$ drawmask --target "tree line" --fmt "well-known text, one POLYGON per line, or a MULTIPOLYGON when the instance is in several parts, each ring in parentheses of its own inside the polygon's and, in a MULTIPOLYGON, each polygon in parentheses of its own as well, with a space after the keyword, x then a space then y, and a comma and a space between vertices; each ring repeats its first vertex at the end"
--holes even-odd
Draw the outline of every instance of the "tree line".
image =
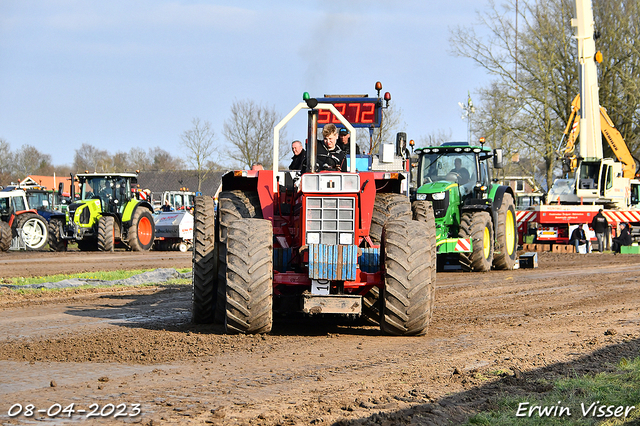
MULTIPOLYGON (((506 0, 499 3, 489 0, 487 9, 477 13, 477 23, 455 28, 450 32, 450 48, 454 55, 469 58, 493 77, 489 84, 476 90, 481 98, 481 105, 472 119, 474 137, 484 136, 493 146, 502 147, 515 161, 511 165, 512 173, 532 175, 544 187, 548 188, 561 173, 557 150, 571 110, 570 103, 579 92, 577 48, 571 21, 575 16, 575 0, 506 0)), ((636 0, 592 0, 596 34, 596 49, 602 52, 604 59, 597 67, 600 90, 599 100, 624 138, 632 153, 637 154, 640 147, 640 81, 637 76, 640 65, 640 3, 636 0)), ((612 151, 604 144, 605 156, 612 156, 612 151)))

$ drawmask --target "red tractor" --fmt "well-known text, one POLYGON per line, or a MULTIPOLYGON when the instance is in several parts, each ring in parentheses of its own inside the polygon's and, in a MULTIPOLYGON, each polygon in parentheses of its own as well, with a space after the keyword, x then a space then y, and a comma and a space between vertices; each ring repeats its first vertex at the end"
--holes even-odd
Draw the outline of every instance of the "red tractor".
MULTIPOLYGON (((377 82, 378 97, 311 98, 305 93, 304 99, 274 129, 273 169, 256 171, 238 170, 224 174, 216 210, 210 197, 196 196, 194 222, 193 295, 192 315, 195 323, 222 322, 229 333, 265 333, 271 331, 274 313, 301 312, 308 315, 326 314, 362 317, 372 323, 379 324, 382 331, 392 335, 420 335, 426 333, 433 307, 435 280, 435 223, 430 202, 414 202, 413 211, 408 195, 408 161, 405 149, 398 146, 393 160, 375 170, 356 171, 355 137, 349 142, 349 172, 315 171, 317 132, 322 124, 332 122, 355 135, 355 127, 375 128, 381 125, 383 101, 380 97, 381 84, 377 82), (307 171, 278 170, 279 131, 295 114, 304 109, 308 110, 307 171)), ((379 158, 374 158, 372 163, 381 164, 382 150, 379 158)))

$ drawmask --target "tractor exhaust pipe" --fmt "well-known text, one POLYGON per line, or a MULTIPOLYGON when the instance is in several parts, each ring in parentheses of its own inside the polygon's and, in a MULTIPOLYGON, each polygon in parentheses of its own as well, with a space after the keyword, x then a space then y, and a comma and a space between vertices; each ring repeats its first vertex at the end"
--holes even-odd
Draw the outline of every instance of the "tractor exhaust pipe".
POLYGON ((308 122, 307 153, 307 172, 316 173, 317 142, 318 120, 318 110, 312 109, 308 113, 309 117, 308 122))

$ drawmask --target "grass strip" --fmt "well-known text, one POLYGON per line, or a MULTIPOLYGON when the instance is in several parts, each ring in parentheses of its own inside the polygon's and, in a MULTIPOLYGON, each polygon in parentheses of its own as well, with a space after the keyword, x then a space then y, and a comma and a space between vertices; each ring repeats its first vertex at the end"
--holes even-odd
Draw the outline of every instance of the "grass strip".
POLYGON ((624 358, 618 363, 616 371, 585 375, 581 377, 559 379, 553 383, 553 389, 545 394, 533 393, 522 396, 504 395, 494 404, 498 407, 494 411, 480 413, 470 418, 466 425, 501 426, 596 425, 611 426, 640 424, 640 357, 630 361, 624 358))

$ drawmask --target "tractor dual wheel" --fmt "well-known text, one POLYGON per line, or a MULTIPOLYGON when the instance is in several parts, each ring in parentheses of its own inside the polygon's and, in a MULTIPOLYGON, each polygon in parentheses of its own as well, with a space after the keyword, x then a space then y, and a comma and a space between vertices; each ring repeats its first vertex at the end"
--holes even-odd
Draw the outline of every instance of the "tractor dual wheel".
POLYGON ((217 262, 215 250, 214 217, 215 216, 213 198, 204 196, 196 196, 195 200, 194 217, 194 230, 192 276, 192 322, 197 323, 214 323, 217 300, 217 262))
MULTIPOLYGON (((438 269, 437 258, 436 233, 435 214, 433 208, 432 202, 424 200, 418 200, 420 201, 415 201, 411 204, 413 219, 426 224, 429 236, 429 240, 432 248, 431 252, 432 260, 432 273, 431 278, 433 287, 435 290, 436 282, 436 274, 438 269)), ((433 308, 431 305, 430 309, 430 313, 433 314, 433 308)), ((435 298, 431 298, 431 302, 432 304, 435 298)))
POLYGON ((273 274, 273 231, 271 221, 262 219, 240 219, 230 223, 227 229, 226 299, 226 312, 225 327, 227 332, 253 334, 270 332, 272 328, 273 316, 272 278, 273 274))
POLYGON ((143 207, 137 207, 133 213, 127 234, 128 244, 133 251, 147 251, 151 249, 153 245, 155 237, 155 226, 152 214, 149 210, 143 207))
POLYGON ((411 209, 411 205, 407 197, 401 194, 393 193, 377 193, 375 197, 374 206, 370 229, 370 235, 371 239, 374 244, 381 244, 383 228, 388 221, 401 218, 411 219, 412 215, 411 209))
POLYGON ((27 250, 40 250, 48 243, 48 226, 45 220, 40 216, 34 213, 22 213, 17 216, 14 222, 14 236, 17 235, 17 231, 21 229, 21 237, 26 246, 27 250))
POLYGON ((68 241, 62 238, 62 227, 64 224, 63 220, 54 218, 52 218, 49 223, 48 229, 49 231, 49 246, 52 251, 61 252, 67 251, 68 241))
POLYGON ((433 269, 431 236, 426 223, 417 221, 400 219, 388 222, 384 228, 383 243, 384 248, 385 284, 383 292, 381 324, 381 330, 387 334, 396 335, 422 335, 426 333, 431 318, 435 289, 431 279, 433 269))
POLYGON ((12 239, 12 233, 11 228, 8 223, 0 220, 0 251, 4 252, 8 251, 11 245, 12 239))
POLYGON ((460 226, 459 237, 464 238, 471 238, 472 242, 472 253, 460 253, 459 261, 461 266, 464 271, 482 272, 487 272, 491 270, 494 254, 494 234, 492 220, 489 212, 466 212, 462 214, 460 226))
POLYGON ((254 191, 246 191, 235 190, 231 191, 224 191, 219 194, 218 201, 218 225, 215 231, 216 235, 218 258, 218 293, 215 319, 217 323, 225 323, 226 303, 226 277, 227 251, 227 229, 233 221, 245 218, 262 218, 262 212, 258 193, 254 191))
POLYGON ((517 234, 515 208, 513 198, 511 194, 505 193, 498 214, 498 224, 496 232, 496 244, 493 262, 494 268, 500 270, 512 270, 516 264, 517 250, 517 234))
POLYGON ((111 216, 103 216, 99 218, 98 226, 97 247, 99 251, 113 251, 115 243, 115 219, 111 216))

